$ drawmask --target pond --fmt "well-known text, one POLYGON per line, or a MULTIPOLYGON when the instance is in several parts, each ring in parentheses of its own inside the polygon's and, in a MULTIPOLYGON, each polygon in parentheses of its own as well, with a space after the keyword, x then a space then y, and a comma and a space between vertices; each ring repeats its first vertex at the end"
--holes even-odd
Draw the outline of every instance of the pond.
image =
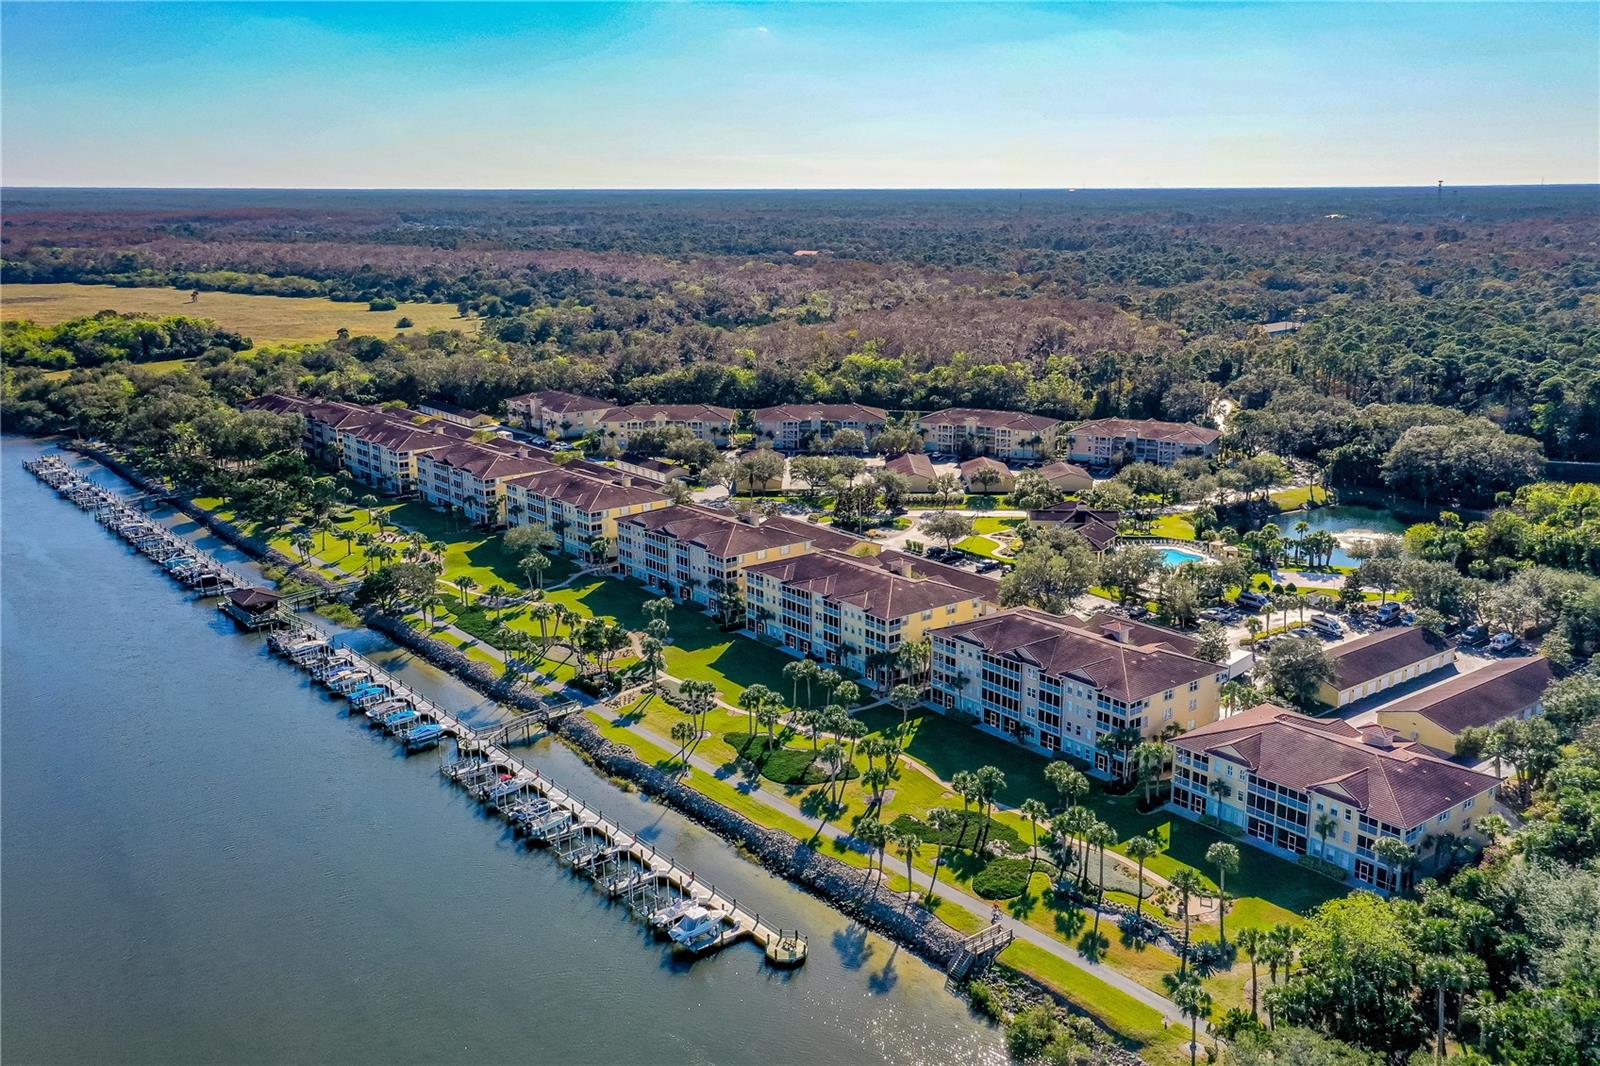
POLYGON ((1331 561, 1334 566, 1353 566, 1359 564, 1348 552, 1349 547, 1359 540, 1385 534, 1402 534, 1408 525, 1387 510, 1357 505, 1340 505, 1312 510, 1288 512, 1268 520, 1269 524, 1277 525, 1287 539, 1294 540, 1299 538, 1298 525, 1303 520, 1308 526, 1307 533, 1326 531, 1335 535, 1340 545, 1334 550, 1331 561))

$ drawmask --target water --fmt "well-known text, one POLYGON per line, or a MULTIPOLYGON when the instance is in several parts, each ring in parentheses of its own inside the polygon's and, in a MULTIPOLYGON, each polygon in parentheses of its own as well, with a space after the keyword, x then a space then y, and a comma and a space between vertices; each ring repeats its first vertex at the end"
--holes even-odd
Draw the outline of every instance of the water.
POLYGON ((1295 541, 1300 535, 1296 527, 1301 520, 1309 524, 1308 532, 1327 531, 1333 533, 1339 542, 1332 555, 1331 561, 1334 566, 1351 566, 1359 564, 1346 550, 1356 541, 1384 534, 1402 534, 1408 525, 1385 510, 1356 505, 1340 505, 1318 509, 1286 513, 1267 520, 1271 524, 1277 525, 1285 537, 1295 541))
MULTIPOLYGON (((19 467, 39 447, 10 439, 0 449, 3 495, 3 893, 0 915, 0 1056, 15 1062, 463 1061, 485 1057, 567 1063, 1001 1062, 1000 1038, 943 989, 942 975, 748 862, 685 818, 598 779, 567 748, 548 740, 530 750, 530 761, 751 908, 811 934, 810 960, 792 974, 770 970, 749 944, 685 965, 635 923, 540 851, 522 849, 437 772, 437 756, 403 757, 209 606, 190 602, 160 571, 19 467)), ((481 721, 495 713, 469 690, 366 633, 359 642, 432 697, 481 721)))
POLYGON ((1196 552, 1171 547, 1167 547, 1161 550, 1161 564, 1166 567, 1172 568, 1189 563, 1207 562, 1207 557, 1196 552))

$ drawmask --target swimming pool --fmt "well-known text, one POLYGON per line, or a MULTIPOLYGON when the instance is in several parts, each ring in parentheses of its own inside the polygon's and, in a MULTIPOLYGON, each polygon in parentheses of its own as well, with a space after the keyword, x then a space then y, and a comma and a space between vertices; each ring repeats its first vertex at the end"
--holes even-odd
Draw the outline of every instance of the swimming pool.
POLYGON ((1173 568, 1186 563, 1207 562, 1207 557, 1197 552, 1171 547, 1162 548, 1161 559, 1162 565, 1169 568, 1173 568))

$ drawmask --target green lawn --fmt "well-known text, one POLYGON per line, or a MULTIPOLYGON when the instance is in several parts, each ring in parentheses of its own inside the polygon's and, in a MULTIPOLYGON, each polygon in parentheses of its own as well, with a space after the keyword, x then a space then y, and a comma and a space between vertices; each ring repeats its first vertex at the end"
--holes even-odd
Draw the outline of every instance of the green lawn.
POLYGON ((1005 557, 999 554, 999 543, 986 536, 973 535, 962 539, 954 543, 953 547, 958 550, 991 559, 1005 561, 1005 557))

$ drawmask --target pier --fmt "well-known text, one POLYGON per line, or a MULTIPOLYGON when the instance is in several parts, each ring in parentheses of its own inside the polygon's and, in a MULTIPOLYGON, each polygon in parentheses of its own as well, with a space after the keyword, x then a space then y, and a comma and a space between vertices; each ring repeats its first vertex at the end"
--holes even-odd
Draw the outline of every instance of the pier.
MULTIPOLYGON (((540 707, 480 732, 351 648, 337 646, 332 637, 294 613, 295 602, 277 601, 273 610, 264 602, 249 613, 249 628, 273 628, 267 646, 332 691, 345 697, 352 718, 362 718, 386 732, 409 753, 437 747, 441 754, 440 772, 531 842, 545 845, 563 862, 673 943, 675 950, 698 957, 747 939, 761 947, 769 964, 786 968, 805 962, 808 939, 798 931, 775 925, 662 853, 521 760, 509 748, 550 730, 565 716, 582 710, 578 702, 543 700, 540 707)), ((249 582, 148 516, 144 510, 89 482, 54 455, 28 461, 25 468, 203 597, 248 589, 249 582)))

